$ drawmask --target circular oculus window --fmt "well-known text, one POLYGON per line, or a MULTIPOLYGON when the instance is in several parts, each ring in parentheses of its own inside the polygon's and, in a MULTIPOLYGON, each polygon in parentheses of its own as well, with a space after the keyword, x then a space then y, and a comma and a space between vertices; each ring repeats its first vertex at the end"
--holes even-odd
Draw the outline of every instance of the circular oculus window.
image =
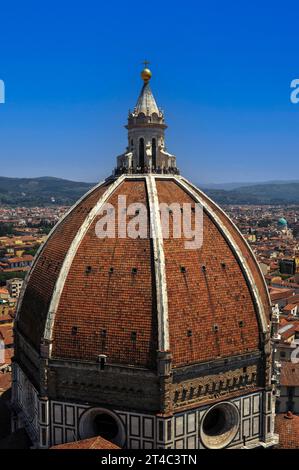
POLYGON ((92 408, 83 413, 80 419, 79 428, 80 439, 86 439, 97 436, 100 436, 107 440, 112 442, 122 447, 125 441, 125 430, 122 422, 118 416, 110 410, 99 408, 92 408))
POLYGON ((200 430, 200 434, 201 440, 205 447, 211 449, 220 449, 229 445, 235 437, 238 431, 240 421, 239 412, 236 406, 229 402, 222 402, 213 406, 207 410, 202 419, 200 430))

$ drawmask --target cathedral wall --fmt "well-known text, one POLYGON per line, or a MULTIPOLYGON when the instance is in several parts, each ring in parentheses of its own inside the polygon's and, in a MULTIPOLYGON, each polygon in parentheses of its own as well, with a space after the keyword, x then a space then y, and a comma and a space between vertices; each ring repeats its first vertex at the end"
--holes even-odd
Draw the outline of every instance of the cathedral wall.
MULTIPOLYGON (((163 417, 153 413, 143 413, 142 411, 119 407, 105 406, 102 399, 102 393, 96 396, 101 396, 101 402, 79 402, 74 400, 52 399, 40 397, 35 389, 19 366, 15 364, 13 380, 13 406, 16 417, 16 428, 25 426, 35 446, 44 448, 92 436, 92 419, 98 413, 108 413, 120 423, 121 446, 132 448, 155 449, 159 448, 180 449, 204 449, 202 432, 204 420, 208 411, 214 406, 216 402, 163 417)), ((257 391, 232 398, 228 401, 219 403, 219 407, 226 403, 235 408, 238 417, 236 427, 236 435, 228 445, 229 447, 260 446, 261 440, 265 445, 273 443, 273 400, 271 392, 257 391)), ((136 396, 132 390, 132 398, 136 400, 136 396)))
POLYGON ((136 409, 143 410, 145 406, 149 412, 156 412, 160 407, 159 380, 155 373, 145 369, 112 366, 106 365, 102 371, 99 364, 78 363, 67 361, 52 360, 51 363, 48 376, 48 393, 49 397, 55 399, 70 400, 83 403, 87 401, 90 403, 98 404, 100 395, 102 405, 136 409))
POLYGON ((39 435, 38 406, 39 408, 38 392, 27 377, 21 368, 16 364, 13 365, 12 401, 13 408, 17 414, 17 421, 15 424, 17 428, 25 426, 27 432, 33 442, 37 441, 39 439, 39 435))
POLYGON ((211 402, 215 403, 220 400, 228 400, 237 395, 246 394, 261 389, 262 381, 260 376, 263 369, 263 358, 258 354, 254 354, 236 357, 227 363, 222 360, 218 360, 211 364, 209 370, 201 370, 205 365, 196 365, 173 370, 173 380, 169 387, 169 393, 171 400, 173 412, 179 412, 187 407, 194 406, 211 402))
MULTIPOLYGON (((125 432, 125 441, 124 445, 128 448, 156 449, 160 448, 179 449, 205 449, 201 439, 201 423, 206 412, 211 406, 206 406, 176 414, 168 418, 162 418, 154 415, 116 409, 112 411, 121 419, 125 432)), ((228 447, 240 447, 244 445, 258 445, 263 438, 264 416, 271 416, 271 410, 263 412, 264 406, 263 392, 257 392, 230 400, 239 409, 240 423, 236 436, 228 447)), ((81 418, 90 406, 68 402, 51 401, 50 408, 51 430, 51 445, 56 445, 82 438, 79 431, 81 418)), ((269 427, 268 434, 272 433, 273 429, 269 427)))

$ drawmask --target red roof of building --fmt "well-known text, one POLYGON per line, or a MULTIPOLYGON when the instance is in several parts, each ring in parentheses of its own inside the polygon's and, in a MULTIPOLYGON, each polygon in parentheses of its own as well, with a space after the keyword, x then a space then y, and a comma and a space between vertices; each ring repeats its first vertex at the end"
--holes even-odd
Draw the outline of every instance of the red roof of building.
POLYGON ((280 380, 280 384, 283 386, 299 386, 299 363, 295 363, 284 361, 282 363, 280 380))
POLYGON ((288 324, 290 326, 282 331, 278 331, 281 335, 282 340, 285 341, 289 339, 290 337, 294 336, 295 333, 299 331, 299 321, 294 320, 294 316, 292 315, 286 319, 285 323, 280 322, 280 329, 281 329, 286 325, 288 324))
POLYGON ((291 303, 297 303, 295 304, 299 303, 299 294, 294 294, 296 295, 293 295, 288 298, 288 302, 291 303))
POLYGON ((5 345, 8 345, 13 343, 13 328, 11 324, 0 324, 0 336, 4 341, 5 345))
POLYGON ((296 308, 297 304, 295 302, 295 304, 293 303, 289 303, 291 304, 287 304, 283 309, 283 313, 284 312, 286 313, 291 311, 296 308))
POLYGON ((12 381, 11 373, 9 372, 5 373, 1 373, 0 371, 0 395, 10 388, 11 386, 11 379, 12 381))
POLYGON ((5 360, 4 364, 7 365, 11 365, 12 360, 11 362, 13 355, 14 357, 14 349, 12 348, 6 348, 5 351, 5 360))
POLYGON ((28 266, 23 266, 23 267, 7 268, 6 268, 2 270, 4 273, 15 272, 22 272, 29 271, 30 267, 28 266))
POLYGON ((0 329, 2 324, 3 325, 4 325, 8 323, 12 323, 13 319, 13 315, 14 316, 12 312, 8 312, 10 313, 7 315, 0 315, 0 329))
POLYGON ((23 255, 25 256, 10 258, 9 258, 6 260, 10 263, 25 262, 32 261, 34 257, 31 255, 23 255))
POLYGON ((278 447, 282 449, 299 449, 299 416, 293 414, 289 412, 288 414, 277 414, 275 420, 275 431, 279 436, 279 443, 278 447))
POLYGON ((50 449, 90 449, 107 449, 116 450, 121 448, 117 446, 117 445, 107 440, 100 436, 95 437, 78 441, 71 442, 54 446, 53 445, 50 449))
POLYGON ((283 288, 274 288, 270 287, 269 289, 272 302, 274 302, 280 300, 287 299, 290 301, 289 297, 295 292, 291 289, 283 288))

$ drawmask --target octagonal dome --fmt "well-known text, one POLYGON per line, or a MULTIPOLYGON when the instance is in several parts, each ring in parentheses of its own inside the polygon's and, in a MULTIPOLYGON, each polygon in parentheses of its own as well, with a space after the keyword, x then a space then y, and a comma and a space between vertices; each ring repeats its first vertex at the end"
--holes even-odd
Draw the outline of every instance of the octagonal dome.
POLYGON ((15 325, 15 355, 13 361, 12 409, 17 428, 25 426, 36 446, 44 448, 74 439, 83 439, 99 434, 126 448, 204 448, 244 447, 245 435, 254 445, 266 447, 278 443, 274 433, 275 393, 279 375, 279 365, 274 359, 273 346, 279 339, 279 312, 277 307, 272 309, 265 281, 252 251, 240 232, 224 212, 199 189, 180 175, 175 156, 166 150, 164 111, 148 106, 155 101, 148 83, 152 73, 143 71, 142 76, 145 82, 138 101, 149 113, 133 112, 128 115, 128 144, 124 153, 118 156, 114 174, 84 195, 54 228, 41 248, 25 281, 19 301, 15 325))
MULTIPOLYGON (((46 347, 49 357, 85 361, 96 361, 101 354, 107 355, 107 363, 156 369, 158 351, 171 352, 173 368, 261 350, 260 333, 268 331, 270 303, 265 283, 253 253, 236 227, 220 208, 202 192, 180 175, 125 175, 108 179, 92 189, 73 207, 53 230, 38 254, 28 276, 18 306, 16 329, 39 353, 46 347), (110 203, 117 209, 118 196, 125 196, 127 204, 142 203, 148 208, 149 225, 161 236, 140 238, 98 238, 95 228, 104 204, 110 203), (187 249, 182 238, 174 238, 171 229, 169 238, 162 237, 159 203, 201 204, 203 208, 203 245, 196 249, 187 249)), ((170 224, 174 218, 170 212, 170 224)), ((128 222, 131 216, 124 214, 128 222)))

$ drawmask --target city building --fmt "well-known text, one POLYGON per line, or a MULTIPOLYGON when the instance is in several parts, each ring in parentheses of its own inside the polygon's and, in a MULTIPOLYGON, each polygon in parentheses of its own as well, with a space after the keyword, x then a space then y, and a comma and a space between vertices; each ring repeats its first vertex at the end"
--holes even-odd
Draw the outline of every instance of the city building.
POLYGON ((5 260, 5 264, 7 264, 7 266, 4 270, 9 269, 7 270, 12 270, 18 268, 27 268, 31 266, 33 260, 33 256, 31 255, 23 255, 25 256, 11 258, 7 258, 7 260, 5 260))
POLYGON ((9 295, 14 298, 18 298, 20 294, 23 283, 23 279, 18 278, 15 278, 8 280, 6 283, 7 288, 9 292, 9 295))
POLYGON ((13 330, 11 322, 11 318, 9 324, 9 320, 6 324, 0 324, 0 373, 4 371, 4 367, 10 366, 13 353, 14 344, 13 343, 13 330))
POLYGON ((164 114, 158 107, 148 84, 152 73, 146 68, 142 73, 144 84, 134 111, 128 115, 128 148, 117 160, 117 166, 112 176, 92 189, 75 204, 56 226, 36 258, 26 281, 19 301, 15 324, 15 353, 13 365, 12 403, 14 430, 25 427, 35 447, 44 448, 100 436, 120 447, 133 448, 208 449, 269 447, 278 443, 274 428, 276 384, 278 380, 278 368, 273 360, 272 347, 278 339, 279 311, 272 308, 266 284, 258 263, 247 242, 226 214, 199 189, 179 174, 175 156, 166 151, 164 114), (191 234, 178 237, 172 231, 179 223, 173 204, 189 207, 193 229, 199 213, 203 217, 201 245, 194 247, 191 234), (113 235, 114 224, 110 227, 112 236, 99 237, 99 226, 115 210, 118 230, 135 227, 135 236, 113 235), (170 236, 164 236, 162 224, 162 204, 168 215, 170 236), (137 228, 144 220, 149 222, 145 233, 140 233, 137 228), (142 219, 144 207, 147 216, 142 219))
MULTIPOLYGON (((295 340, 299 340, 299 321, 287 319, 283 322, 281 322, 281 326, 278 331, 280 336, 280 340, 277 351, 279 355, 279 360, 284 361, 291 361, 291 357, 294 352, 296 348, 296 344, 295 340)), ((282 365, 285 363, 283 361, 282 365)))
POLYGON ((277 224, 278 228, 283 230, 287 228, 288 224, 287 225, 287 220, 283 217, 282 217, 278 219, 277 224))
POLYGON ((294 275, 296 272, 296 264, 295 259, 282 259, 280 260, 279 261, 279 270, 281 274, 285 274, 294 275))
POLYGON ((277 406, 276 408, 278 413, 291 412, 299 415, 299 363, 294 363, 290 361, 286 361, 282 363, 280 383, 280 396, 277 402, 277 406))
POLYGON ((7 288, 6 287, 2 287, 1 289, 0 287, 0 300, 4 301, 8 301, 9 299, 9 292, 7 288))
POLYGON ((270 294, 271 300, 273 303, 278 305, 281 309, 285 307, 292 300, 290 300, 295 294, 295 290, 288 288, 274 288, 272 287, 268 290, 270 290, 270 294))

